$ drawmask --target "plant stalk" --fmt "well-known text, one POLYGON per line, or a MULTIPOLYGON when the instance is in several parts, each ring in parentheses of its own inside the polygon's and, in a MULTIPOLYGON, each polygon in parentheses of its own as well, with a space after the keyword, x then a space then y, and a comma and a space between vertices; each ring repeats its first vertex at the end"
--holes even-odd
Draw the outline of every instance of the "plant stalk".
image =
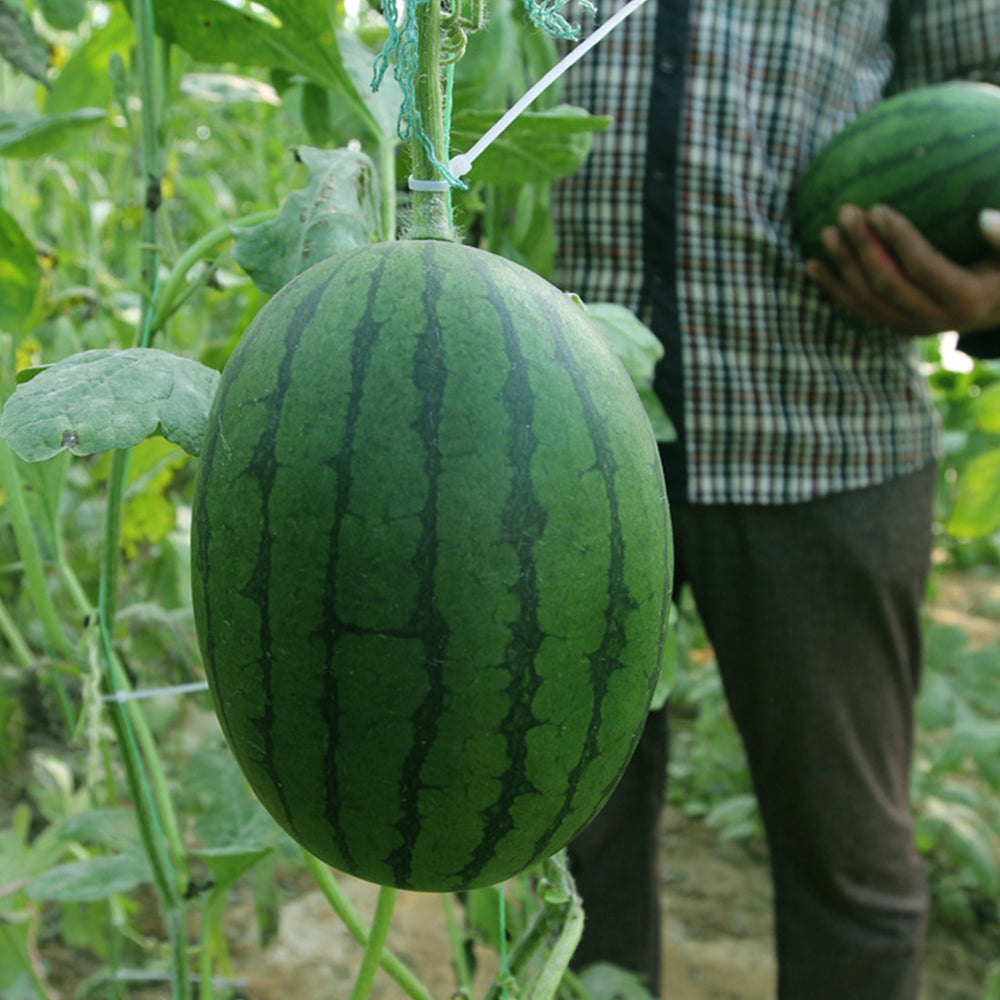
POLYGON ((151 335, 161 330, 175 310, 175 304, 184 286, 187 274, 194 265, 233 237, 233 228, 254 226, 269 221, 277 216, 278 209, 271 209, 244 216, 234 221, 216 227, 201 237, 180 256, 159 288, 154 311, 150 326, 151 335))
POLYGON ((77 651, 65 633, 46 581, 43 561, 26 503, 20 476, 18 472, 13 452, 5 442, 0 442, 0 487, 4 492, 6 505, 22 562, 26 581, 36 613, 45 633, 46 638, 55 652, 73 662, 78 659, 77 651))
MULTIPOLYGON (((302 856, 318 887, 332 908, 354 939, 363 946, 368 947, 369 933, 364 921, 341 890, 329 868, 307 851, 303 851, 302 856)), ((432 995, 413 973, 391 952, 383 948, 379 961, 381 966, 413 1000, 433 1000, 432 995)))
POLYGON ((542 871, 562 898, 557 903, 542 896, 542 904, 516 943, 509 956, 509 966, 505 974, 498 975, 486 993, 486 1000, 501 1000, 511 982, 521 981, 533 957, 554 933, 556 939, 547 956, 544 966, 528 995, 528 1000, 552 1000, 564 976, 582 934, 584 917, 582 905, 563 854, 545 861, 542 871))
POLYGON ((350 1000, 368 1000, 379 967, 391 924, 397 893, 395 888, 382 886, 379 891, 376 908, 368 942, 365 949, 361 965, 352 990, 350 1000))
MULTIPOLYGON (((182 870, 178 871, 178 855, 182 853, 168 790, 141 712, 136 704, 113 703, 110 713, 145 854, 149 860, 167 926, 172 958, 172 982, 174 1000, 190 1000, 191 988, 188 964, 182 870), (136 731, 144 736, 145 756, 138 746, 136 731)), ((135 63, 141 103, 141 169, 145 193, 141 229, 141 279, 144 292, 136 346, 150 346, 155 308, 160 254, 157 239, 157 214, 160 204, 159 96, 155 68, 155 26, 151 0, 132 0, 132 14, 136 34, 135 63)), ((106 506, 98 605, 98 615, 105 666, 105 684, 109 693, 115 694, 123 681, 113 648, 116 613, 122 512, 130 451, 118 449, 113 453, 106 506)))
MULTIPOLYGON (((415 105, 419 110, 422 126, 439 163, 447 163, 449 138, 446 133, 444 108, 445 104, 444 81, 441 57, 441 12, 439 0, 423 0, 417 3, 415 14, 418 33, 418 54, 414 88, 415 105)), ((413 239, 437 239, 456 242, 452 210, 451 193, 449 189, 442 191, 412 191, 413 213, 411 235, 413 239)), ((411 146, 414 179, 440 181, 438 171, 427 151, 417 137, 415 128, 411 146)))

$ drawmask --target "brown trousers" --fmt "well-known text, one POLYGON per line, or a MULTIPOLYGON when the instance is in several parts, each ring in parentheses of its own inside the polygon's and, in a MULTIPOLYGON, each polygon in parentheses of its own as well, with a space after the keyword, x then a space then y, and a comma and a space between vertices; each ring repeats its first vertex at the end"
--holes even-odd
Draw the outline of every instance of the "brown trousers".
MULTIPOLYGON (((879 486, 787 507, 673 504, 678 586, 689 585, 717 657, 729 705, 743 741, 767 833, 773 882, 780 1000, 916 1000, 928 903, 923 868, 913 844, 908 794, 914 707, 921 665, 921 608, 929 565, 934 468, 930 467, 879 486)), ((571 846, 570 857, 588 916, 575 967, 606 960, 642 973, 654 994, 660 987, 657 826, 665 784, 667 738, 665 712, 651 714, 638 749, 608 807, 571 846)), ((662 982, 669 998, 670 969, 662 982)))

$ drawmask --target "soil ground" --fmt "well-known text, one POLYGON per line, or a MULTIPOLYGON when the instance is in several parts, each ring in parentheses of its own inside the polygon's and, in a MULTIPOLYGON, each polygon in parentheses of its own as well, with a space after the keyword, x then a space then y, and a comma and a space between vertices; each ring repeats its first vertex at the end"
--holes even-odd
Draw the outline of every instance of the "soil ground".
MULTIPOLYGON (((773 1000, 775 966, 773 958, 769 883, 766 862, 760 850, 743 843, 725 842, 709 827, 668 807, 664 817, 662 868, 664 971, 661 993, 664 1000, 773 1000)), ((236 973, 249 1000, 347 1000, 361 954, 317 891, 305 893, 282 910, 282 931, 267 950, 255 949, 252 921, 235 930, 236 973)), ((417 974, 437 1000, 448 1000, 455 988, 443 910, 438 897, 401 892, 388 945, 417 974)), ((921 1000, 980 1000, 989 962, 1000 954, 1000 933, 976 933, 967 928, 932 927, 921 1000)), ((370 915, 375 903, 375 888, 346 878, 342 882, 361 912, 370 915)), ((380 972, 372 1000, 404 1000, 403 990, 380 972)), ((481 981, 484 988, 494 967, 489 955, 481 955, 481 981)))

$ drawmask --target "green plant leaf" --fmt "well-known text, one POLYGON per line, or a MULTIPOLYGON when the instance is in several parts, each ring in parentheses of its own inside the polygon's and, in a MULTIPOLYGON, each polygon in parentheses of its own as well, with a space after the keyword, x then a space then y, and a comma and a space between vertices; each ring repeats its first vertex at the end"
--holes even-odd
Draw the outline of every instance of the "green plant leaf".
POLYGON ((191 360, 151 348, 133 348, 122 351, 107 349, 86 351, 47 367, 16 389, 5 405, 0 422, 0 435, 23 460, 40 462, 65 450, 81 456, 114 449, 131 447, 157 432, 193 455, 199 454, 209 408, 218 384, 219 372, 191 360))
POLYGON ((972 411, 977 424, 984 431, 995 433, 1000 433, 1000 381, 983 389, 972 405, 972 411))
POLYGON ((86 13, 86 6, 84 0, 36 0, 44 18, 49 25, 58 30, 70 31, 76 28, 83 19, 86 13))
POLYGON ((256 863, 270 853, 271 848, 245 848, 238 845, 193 850, 194 855, 202 859, 214 877, 213 895, 219 896, 227 892, 239 878, 253 868, 256 863))
MULTIPOLYGON (((611 122, 610 118, 591 115, 584 109, 562 104, 548 111, 528 112, 521 115, 489 146, 475 159, 470 175, 472 181, 498 184, 543 183, 557 180, 569 175, 579 168, 590 153, 594 132, 606 129, 611 122)), ((453 121, 452 140, 455 150, 468 150, 486 133, 501 116, 501 112, 467 110, 456 112, 453 121)))
POLYGON ((286 102, 297 102, 302 121, 313 144, 325 148, 344 146, 355 140, 377 144, 386 139, 399 143, 397 131, 402 94, 399 84, 392 75, 387 74, 376 91, 371 86, 375 54, 356 34, 340 31, 336 34, 342 70, 350 83, 351 93, 345 92, 343 81, 335 85, 317 83, 298 74, 287 79, 283 91, 286 102))
POLYGON ((586 968, 580 975, 580 984, 584 991, 584 995, 597 1000, 651 1000, 651 995, 641 982, 637 975, 616 965, 605 963, 597 963, 586 968))
POLYGON ((209 104, 260 103, 280 106, 281 101, 273 87, 266 83, 246 76, 230 73, 206 72, 194 72, 183 75, 180 84, 181 93, 209 104))
POLYGON ((288 838, 249 791, 246 781, 228 750, 223 748, 202 752, 186 761, 181 770, 181 781, 190 814, 195 816, 194 832, 201 842, 201 850, 214 856, 226 852, 249 853, 265 852, 288 842, 288 838))
POLYGON ((33 158, 59 150, 66 142, 72 131, 92 127, 106 118, 106 111, 99 108, 86 107, 75 110, 36 117, 25 120, 7 120, 6 128, 0 121, 0 155, 25 159, 33 158))
POLYGON ((279 69, 304 77, 340 93, 374 129, 378 129, 366 105, 342 63, 327 0, 266 0, 261 4, 273 17, 259 16, 245 9, 237 9, 217 0, 154 0, 157 32, 168 41, 184 49, 198 60, 210 64, 231 64, 279 69))
POLYGON ((588 314, 611 345, 630 377, 645 408, 657 441, 668 442, 676 439, 676 432, 659 399, 651 387, 656 364, 663 355, 663 346, 659 339, 628 308, 612 303, 591 303, 586 305, 588 314))
POLYGON ((127 808, 92 809, 70 815, 57 824, 53 829, 62 841, 74 841, 78 843, 110 849, 124 854, 140 854, 142 849, 135 812, 127 808))
POLYGON ((47 52, 45 44, 37 35, 26 12, 19 5, 15 7, 8 3, 0 0, 0 58, 6 61, 15 68, 47 86, 47 52))
POLYGON ((80 107, 82 95, 86 96, 86 104, 95 108, 109 108, 113 95, 111 65, 121 63, 120 53, 130 51, 134 45, 134 29, 130 18, 120 4, 109 6, 109 18, 103 27, 94 29, 87 40, 77 47, 52 81, 52 86, 47 96, 44 110, 50 115, 74 111, 80 107))
POLYGON ((987 537, 1000 527, 1000 447, 975 456, 962 471, 959 478, 955 501, 946 525, 949 534, 963 538, 987 537))
POLYGON ((35 248, 13 217, 0 207, 0 290, 0 329, 16 333, 31 313, 36 299, 40 280, 40 271, 35 248))
POLYGON ((296 156, 309 170, 306 187, 289 195, 276 219, 254 227, 234 229, 235 239, 234 256, 258 287, 269 293, 275 292, 302 271, 326 258, 372 241, 379 231, 379 206, 374 166, 364 153, 344 149, 322 150, 304 146, 296 150, 296 156))
POLYGON ((95 902, 120 893, 125 893, 152 879, 148 863, 142 856, 130 854, 119 854, 108 856, 96 856, 84 860, 65 863, 49 869, 31 880, 25 888, 26 896, 37 901, 68 902, 95 902))

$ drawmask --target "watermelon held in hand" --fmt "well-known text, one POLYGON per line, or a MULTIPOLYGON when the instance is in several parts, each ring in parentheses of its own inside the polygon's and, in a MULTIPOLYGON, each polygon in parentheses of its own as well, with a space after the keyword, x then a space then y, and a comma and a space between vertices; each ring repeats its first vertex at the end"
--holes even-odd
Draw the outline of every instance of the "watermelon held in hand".
POLYGON ((669 601, 671 558, 668 510, 654 436, 630 380, 579 304, 524 268, 477 249, 434 240, 366 246, 316 265, 281 290, 255 319, 227 364, 211 414, 195 492, 192 537, 194 607, 198 635, 215 704, 230 747, 263 805, 295 839, 328 864, 369 881, 409 889, 444 891, 498 883, 565 845, 604 804, 636 746, 657 678, 669 601))
POLYGON ((990 249, 979 229, 978 216, 983 208, 1000 208, 1000 88, 986 83, 950 82, 899 93, 863 112, 818 151, 799 182, 795 205, 795 221, 805 257, 824 257, 821 234, 824 227, 835 224, 839 208, 848 203, 867 209, 878 203, 889 205, 912 222, 932 245, 951 260, 964 266, 984 257, 990 249))

